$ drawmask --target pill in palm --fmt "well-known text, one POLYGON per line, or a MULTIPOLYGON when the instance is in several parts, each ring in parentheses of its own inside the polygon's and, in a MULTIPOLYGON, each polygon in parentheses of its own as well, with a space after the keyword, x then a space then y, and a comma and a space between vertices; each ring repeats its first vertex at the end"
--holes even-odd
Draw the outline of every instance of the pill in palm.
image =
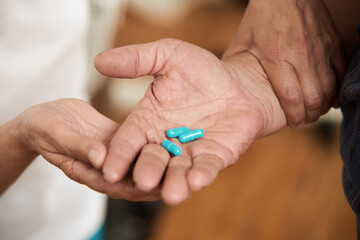
POLYGON ((169 152, 176 156, 180 155, 182 151, 181 148, 176 145, 170 141, 168 140, 164 140, 161 145, 169 152))
POLYGON ((204 135, 204 131, 201 129, 197 129, 186 133, 181 134, 178 138, 181 143, 185 143, 199 138, 203 136, 204 135))
POLYGON ((182 127, 178 128, 168 129, 166 133, 167 137, 172 138, 177 137, 184 133, 190 132, 191 131, 189 127, 182 127))

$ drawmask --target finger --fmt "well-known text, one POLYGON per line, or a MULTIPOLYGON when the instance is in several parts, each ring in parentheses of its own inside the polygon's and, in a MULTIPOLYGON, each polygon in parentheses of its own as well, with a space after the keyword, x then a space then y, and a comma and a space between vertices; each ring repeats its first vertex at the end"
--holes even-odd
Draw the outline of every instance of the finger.
POLYGON ((85 163, 75 160, 65 156, 57 157, 59 156, 48 156, 53 164, 60 168, 69 178, 81 184, 87 185, 90 188, 98 192, 104 193, 108 195, 113 198, 120 198, 132 201, 152 201, 160 199, 160 195, 159 191, 155 191, 150 193, 145 193, 140 191, 135 187, 134 183, 127 179, 127 180, 118 183, 112 184, 105 181, 102 175, 101 171, 98 170, 85 163))
POLYGON ((322 90, 324 94, 324 98, 321 111, 321 115, 327 113, 332 106, 334 105, 335 99, 336 99, 338 90, 336 81, 336 77, 334 72, 330 65, 329 66, 328 61, 323 60, 323 63, 328 63, 326 64, 320 64, 318 67, 318 74, 321 82, 322 90))
POLYGON ((341 82, 344 78, 346 71, 346 64, 344 52, 343 48, 342 43, 339 43, 337 47, 333 48, 334 52, 332 53, 330 57, 331 63, 335 72, 336 77, 338 82, 342 83, 341 82))
POLYGON ((133 171, 133 178, 137 188, 142 191, 147 192, 151 191, 157 186, 158 186, 163 176, 168 163, 170 158, 169 154, 164 148, 159 145, 155 144, 149 144, 144 146, 138 159, 137 160, 135 167, 133 171))
POLYGON ((145 75, 155 75, 162 69, 168 57, 181 42, 181 41, 173 39, 163 39, 161 40, 144 44, 131 45, 123 47, 108 50, 101 53, 95 58, 94 63, 97 70, 104 75, 112 77, 127 78, 133 78, 145 75))
POLYGON ((278 98, 287 118, 288 125, 293 128, 299 128, 303 126, 306 116, 305 112, 304 101, 301 86, 298 77, 295 72, 293 67, 287 62, 283 61, 279 63, 270 63, 264 62, 264 67, 266 72, 278 98))
POLYGON ((209 154, 205 153, 198 156, 194 158, 193 163, 193 167, 190 169, 187 177, 190 188, 193 191, 197 191, 209 185, 214 181, 217 176, 223 169, 223 163, 222 159, 218 156, 213 154, 209 154))
POLYGON ((338 51, 338 55, 337 53, 332 59, 332 63, 333 69, 335 73, 336 79, 336 98, 334 102, 334 107, 337 108, 340 106, 339 101, 339 95, 341 86, 345 76, 346 68, 346 64, 344 56, 343 51, 338 51))
POLYGON ((74 131, 61 128, 57 128, 54 133, 54 140, 56 141, 58 150, 61 154, 62 151, 66 156, 88 163, 89 163, 96 168, 100 168, 103 164, 106 154, 106 148, 103 143, 84 135, 82 135, 74 131))
POLYGON ((109 145, 108 153, 104 162, 103 171, 105 179, 111 183, 119 182, 127 173, 131 164, 135 159, 141 149, 147 142, 144 134, 141 129, 137 126, 129 121, 125 121, 124 123, 118 130, 114 135, 109 145))
POLYGON ((176 156, 170 159, 169 165, 165 177, 161 195, 163 200, 167 204, 172 205, 176 205, 185 200, 189 198, 191 192, 188 185, 186 177, 188 171, 192 165, 191 160, 188 156, 180 155, 181 156, 176 156))
POLYGON ((324 94, 318 73, 315 69, 317 66, 311 60, 309 64, 305 63, 301 63, 297 65, 295 69, 299 79, 303 94, 305 107, 306 117, 306 122, 310 123, 316 121, 320 116, 322 112, 324 101, 324 94))

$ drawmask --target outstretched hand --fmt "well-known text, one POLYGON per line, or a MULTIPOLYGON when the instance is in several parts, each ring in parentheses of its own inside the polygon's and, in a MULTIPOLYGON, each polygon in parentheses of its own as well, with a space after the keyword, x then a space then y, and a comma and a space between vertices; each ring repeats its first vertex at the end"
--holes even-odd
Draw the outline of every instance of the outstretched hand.
POLYGON ((137 159, 133 172, 133 178, 138 189, 148 192, 157 187, 163 181, 161 197, 167 204, 176 204, 187 199, 192 191, 198 190, 210 184, 222 170, 235 163, 254 140, 278 130, 286 126, 286 119, 284 113, 270 84, 256 59, 252 55, 244 53, 221 61, 208 51, 188 43, 171 39, 165 39, 147 44, 133 45, 106 51, 96 57, 95 65, 99 72, 107 76, 133 78, 145 75, 154 75, 154 80, 147 89, 144 97, 112 138, 104 164, 103 169, 105 179, 113 183, 119 182, 128 172, 133 162, 137 159), (166 137, 165 133, 168 128, 187 126, 193 129, 202 128, 206 134, 202 138, 181 145, 176 139, 169 139, 182 148, 181 156, 171 156, 160 144, 166 137))

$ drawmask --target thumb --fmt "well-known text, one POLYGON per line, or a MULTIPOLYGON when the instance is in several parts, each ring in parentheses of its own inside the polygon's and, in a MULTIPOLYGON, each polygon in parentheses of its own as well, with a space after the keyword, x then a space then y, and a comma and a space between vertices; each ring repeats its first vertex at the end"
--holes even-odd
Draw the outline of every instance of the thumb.
POLYGON ((172 39, 163 39, 153 42, 142 44, 130 45, 105 51, 96 56, 94 63, 96 69, 102 74, 110 77, 127 78, 134 78, 146 75, 155 75, 160 73, 166 62, 178 45, 182 43, 180 40, 172 39))
POLYGON ((103 164, 107 151, 105 146, 103 143, 89 137, 70 130, 66 130, 59 133, 57 137, 56 141, 58 145, 58 149, 59 153, 68 157, 90 164, 96 168, 101 168, 103 164))

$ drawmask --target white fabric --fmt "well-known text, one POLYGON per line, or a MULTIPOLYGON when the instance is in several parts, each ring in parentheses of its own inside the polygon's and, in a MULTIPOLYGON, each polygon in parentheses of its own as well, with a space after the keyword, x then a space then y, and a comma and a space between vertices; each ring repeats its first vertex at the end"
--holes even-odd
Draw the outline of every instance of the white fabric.
MULTIPOLYGON (((31 105, 64 97, 87 98, 84 90, 86 79, 86 30, 88 26, 89 11, 87 0, 0 0, 0 124, 9 120, 31 105)), ((58 169, 39 157, 30 165, 20 177, 0 198, 0 239, 8 240, 15 239, 87 239, 98 230, 104 220, 105 204, 106 200, 104 196, 70 180, 58 169)))

